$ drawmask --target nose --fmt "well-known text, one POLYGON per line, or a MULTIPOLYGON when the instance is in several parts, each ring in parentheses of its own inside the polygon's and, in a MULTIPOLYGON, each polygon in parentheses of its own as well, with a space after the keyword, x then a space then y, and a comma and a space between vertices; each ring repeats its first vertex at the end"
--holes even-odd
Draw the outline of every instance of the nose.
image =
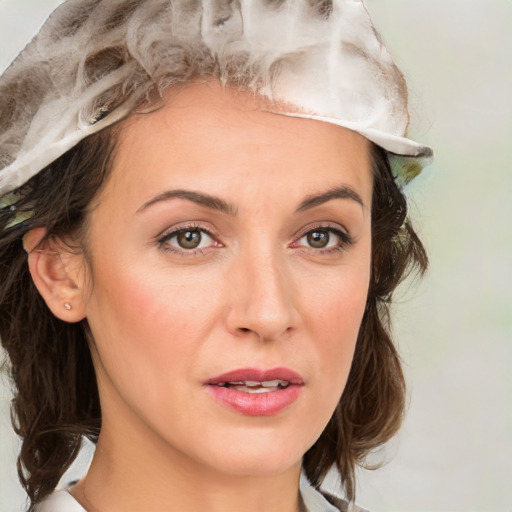
POLYGON ((298 316, 294 303, 294 288, 291 273, 286 264, 274 251, 262 251, 249 257, 240 259, 231 271, 230 283, 231 291, 230 295, 231 299, 227 318, 228 330, 236 336, 255 336, 263 341, 274 341, 291 332, 297 326, 298 316))

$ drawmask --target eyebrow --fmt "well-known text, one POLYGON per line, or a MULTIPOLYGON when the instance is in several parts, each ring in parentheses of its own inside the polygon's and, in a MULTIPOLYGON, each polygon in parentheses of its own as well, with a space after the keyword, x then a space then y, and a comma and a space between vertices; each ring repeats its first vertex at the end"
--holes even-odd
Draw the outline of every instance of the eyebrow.
POLYGON ((346 186, 338 186, 340 187, 335 187, 325 192, 319 194, 308 196, 299 206, 296 211, 298 212, 302 212, 323 204, 334 199, 349 199, 359 203, 364 210, 365 205, 360 195, 350 187, 346 186))
MULTIPOLYGON (((222 199, 208 194, 179 189, 165 191, 146 202, 136 211, 138 215, 155 204, 161 202, 176 198, 188 200, 211 209, 233 216, 237 215, 237 208, 233 205, 228 203, 222 199)), ((350 199, 358 203, 364 208, 364 203, 359 194, 347 186, 339 186, 331 189, 323 193, 309 196, 304 199, 296 210, 296 212, 302 212, 320 205, 335 199, 350 199)))
POLYGON ((139 214, 156 203, 175 198, 185 199, 214 210, 234 216, 237 212, 237 208, 223 200, 217 197, 208 194, 185 190, 168 190, 156 196, 142 205, 137 211, 137 214, 139 214))

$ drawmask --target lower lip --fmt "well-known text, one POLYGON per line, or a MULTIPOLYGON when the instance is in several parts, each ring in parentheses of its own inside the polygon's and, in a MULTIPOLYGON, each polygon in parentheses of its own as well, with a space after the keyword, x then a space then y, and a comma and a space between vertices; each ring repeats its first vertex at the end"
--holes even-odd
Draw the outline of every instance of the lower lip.
POLYGON ((297 399, 302 390, 302 386, 292 384, 287 387, 279 390, 263 393, 248 393, 223 386, 211 385, 207 385, 208 392, 218 401, 229 408, 240 413, 251 416, 268 416, 275 415, 289 406, 297 399))

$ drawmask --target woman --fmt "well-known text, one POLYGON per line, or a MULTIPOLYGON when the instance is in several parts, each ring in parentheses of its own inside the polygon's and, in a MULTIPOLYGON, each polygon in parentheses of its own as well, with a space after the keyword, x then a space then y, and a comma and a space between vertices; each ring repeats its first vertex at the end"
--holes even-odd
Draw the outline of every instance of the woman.
POLYGON ((16 394, 13 407, 15 428, 23 439, 18 472, 31 500, 31 511, 213 510, 308 511, 348 510, 355 494, 354 469, 372 449, 387 441, 397 431, 403 414, 404 384, 398 357, 390 338, 387 313, 393 290, 411 269, 426 269, 426 253, 406 218, 406 203, 400 188, 418 173, 431 150, 404 137, 408 120, 405 81, 377 36, 361 1, 276 2, 104 1, 67 0, 0 79, 1 158, 0 333, 11 362, 16 394), (79 450, 82 435, 98 443, 90 469, 80 481, 52 492, 79 450), (349 502, 322 494, 318 488, 330 467, 337 467, 349 502))

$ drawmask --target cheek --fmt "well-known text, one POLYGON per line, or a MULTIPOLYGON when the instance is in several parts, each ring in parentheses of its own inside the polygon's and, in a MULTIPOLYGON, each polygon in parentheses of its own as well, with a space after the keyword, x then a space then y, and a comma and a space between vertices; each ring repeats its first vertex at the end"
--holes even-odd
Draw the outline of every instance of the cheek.
POLYGON ((325 340, 329 340, 329 344, 333 350, 342 350, 350 345, 355 343, 366 304, 370 277, 370 258, 369 251, 361 251, 361 257, 354 258, 358 262, 354 264, 348 264, 332 270, 330 274, 325 275, 322 280, 314 280, 306 287, 307 291, 305 298, 304 310, 310 310, 312 314, 307 316, 313 330, 318 333, 322 333, 325 340))
POLYGON ((184 384, 197 374, 197 367, 209 352, 208 340, 220 315, 221 300, 211 281, 220 280, 216 272, 196 269, 174 269, 160 258, 124 257, 112 254, 103 259, 94 278, 94 287, 89 306, 88 318, 99 359, 98 369, 133 406, 146 404, 159 410, 161 403, 169 403, 169 394, 185 397, 189 391, 184 384))
POLYGON ((127 269, 123 274, 112 279, 96 279, 101 282, 91 303, 88 317, 92 327, 101 338, 94 337, 98 341, 105 339, 103 350, 119 349, 122 345, 127 360, 132 353, 134 364, 141 363, 136 354, 149 358, 154 354, 156 362, 160 361, 162 365, 182 351, 192 350, 191 343, 183 343, 183 337, 188 333, 187 339, 193 339, 189 333, 200 328, 201 320, 205 316, 197 314, 197 306, 200 302, 188 290, 186 285, 182 286, 174 280, 171 285, 157 273, 140 272, 139 268, 133 267, 127 269))
POLYGON ((341 394, 348 376, 366 303, 366 289, 361 290, 360 287, 347 287, 335 292, 323 294, 319 301, 319 305, 315 322, 314 337, 318 353, 320 374, 325 377, 324 382, 332 389, 337 389, 336 394, 341 394))
POLYGON ((308 346, 302 347, 308 355, 311 372, 307 388, 307 406, 304 411, 304 419, 310 426, 307 449, 318 439, 328 423, 344 391, 350 370, 360 327, 366 303, 369 275, 369 264, 359 266, 347 265, 336 269, 325 281, 313 280, 318 285, 305 287, 308 293, 303 295, 301 308, 305 322, 308 346))
MULTIPOLYGON (((344 389, 350 370, 361 324, 366 305, 370 274, 370 250, 368 245, 368 250, 362 252, 357 265, 351 265, 338 269, 324 285, 316 288, 316 292, 309 294, 307 309, 309 310, 308 319, 308 329, 311 334, 317 359, 316 364, 320 371, 317 374, 321 380, 319 384, 322 389, 319 395, 326 408, 332 411, 339 399, 344 389)), ((309 290, 315 289, 309 286, 309 290)))
POLYGON ((190 284, 187 279, 182 282, 165 278, 160 269, 148 272, 139 265, 126 266, 122 275, 110 273, 96 276, 94 293, 89 304, 89 321, 96 349, 96 366, 105 416, 118 414, 127 405, 137 416, 150 418, 151 424, 163 426, 175 420, 176 410, 183 409, 182 416, 187 416, 186 403, 194 400, 188 380, 201 356, 202 341, 209 329, 206 318, 210 316, 208 302, 197 300, 204 293, 197 282, 190 284), (197 311, 200 303, 202 312, 197 311))

